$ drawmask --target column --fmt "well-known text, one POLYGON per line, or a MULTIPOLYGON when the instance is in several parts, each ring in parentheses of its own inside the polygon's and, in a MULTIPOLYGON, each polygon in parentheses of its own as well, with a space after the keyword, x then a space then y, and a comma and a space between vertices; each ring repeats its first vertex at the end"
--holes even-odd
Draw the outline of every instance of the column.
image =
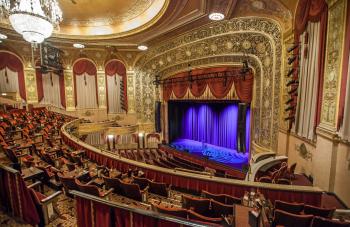
POLYGON ((98 92, 98 96, 99 104, 98 102, 99 108, 105 109, 107 108, 106 97, 106 86, 105 75, 105 71, 99 70, 97 72, 97 80, 98 92))

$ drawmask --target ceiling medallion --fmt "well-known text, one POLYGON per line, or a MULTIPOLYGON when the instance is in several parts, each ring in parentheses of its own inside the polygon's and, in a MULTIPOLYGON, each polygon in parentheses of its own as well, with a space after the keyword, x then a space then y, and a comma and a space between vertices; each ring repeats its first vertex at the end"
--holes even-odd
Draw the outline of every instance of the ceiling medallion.
POLYGON ((210 15, 209 13, 209 18, 210 20, 219 21, 224 19, 224 15, 221 13, 211 13, 210 15))
POLYGON ((138 49, 142 51, 146 51, 148 48, 148 47, 144 45, 140 45, 139 44, 138 49))
POLYGON ((85 45, 80 43, 74 43, 73 46, 75 48, 81 49, 85 48, 85 45))
POLYGON ((7 35, 0 33, 0 40, 3 40, 8 38, 7 35))
POLYGON ((38 0, 0 0, 0 17, 3 18, 9 19, 11 25, 15 31, 22 35, 25 40, 33 44, 42 43, 46 38, 50 37, 53 31, 54 27, 58 27, 59 24, 62 20, 62 12, 58 4, 57 0, 48 0, 44 1, 38 0))

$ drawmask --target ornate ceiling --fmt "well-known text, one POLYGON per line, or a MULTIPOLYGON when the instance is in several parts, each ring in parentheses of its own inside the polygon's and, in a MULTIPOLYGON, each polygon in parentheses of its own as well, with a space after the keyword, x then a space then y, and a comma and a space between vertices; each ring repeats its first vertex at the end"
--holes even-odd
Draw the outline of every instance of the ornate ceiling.
POLYGON ((98 36, 109 37, 113 37, 124 36, 139 32, 155 23, 163 15, 169 4, 169 0, 105 0, 101 1, 91 0, 60 0, 59 2, 63 12, 63 20, 60 26, 60 30, 56 31, 56 37, 87 39, 98 36))
MULTIPOLYGON (((211 22, 208 18, 208 14, 212 12, 222 12, 227 19, 238 17, 247 17, 254 16, 273 19, 277 21, 280 25, 283 33, 289 33, 292 29, 292 24, 295 10, 298 0, 175 0, 105 0, 101 1, 91 0, 60 0, 59 2, 63 12, 63 21, 60 26, 60 30, 56 30, 53 36, 47 40, 60 48, 67 49, 72 48, 72 43, 77 42, 84 43, 87 48, 93 48, 103 49, 112 47, 122 51, 136 51, 139 44, 146 44, 150 46, 164 41, 211 22)), ((9 40, 17 42, 24 42, 22 38, 12 30, 6 21, 0 21, 0 29, 9 36, 9 40)))

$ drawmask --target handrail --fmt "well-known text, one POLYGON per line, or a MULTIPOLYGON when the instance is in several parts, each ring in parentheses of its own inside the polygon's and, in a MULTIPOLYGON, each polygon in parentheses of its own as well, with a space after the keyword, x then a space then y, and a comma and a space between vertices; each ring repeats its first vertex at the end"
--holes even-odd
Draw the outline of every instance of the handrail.
POLYGON ((11 167, 1 164, 0 165, 0 169, 2 169, 11 173, 15 174, 19 174, 20 172, 17 170, 11 167))
POLYGON ((200 227, 207 227, 208 225, 201 224, 191 221, 190 221, 177 217, 168 216, 167 214, 158 213, 158 212, 141 209, 129 206, 129 205, 124 204, 113 201, 115 202, 113 202, 99 197, 89 194, 74 190, 70 190, 69 193, 75 196, 81 197, 82 198, 91 200, 114 208, 118 208, 122 209, 136 213, 143 215, 148 216, 155 218, 180 224, 187 226, 200 227))
POLYGON ((252 187, 264 189, 279 190, 285 191, 308 192, 320 193, 324 191, 319 188, 312 186, 281 185, 258 182, 251 182, 247 181, 209 176, 193 173, 185 172, 173 169, 169 169, 149 164, 143 163, 122 157, 116 154, 103 149, 99 149, 82 141, 76 137, 70 134, 66 131, 66 127, 71 125, 71 124, 79 122, 81 120, 77 119, 63 125, 61 131, 66 137, 75 142, 86 149, 109 158, 123 162, 138 167, 169 174, 176 175, 180 177, 186 177, 214 182, 240 186, 252 187))

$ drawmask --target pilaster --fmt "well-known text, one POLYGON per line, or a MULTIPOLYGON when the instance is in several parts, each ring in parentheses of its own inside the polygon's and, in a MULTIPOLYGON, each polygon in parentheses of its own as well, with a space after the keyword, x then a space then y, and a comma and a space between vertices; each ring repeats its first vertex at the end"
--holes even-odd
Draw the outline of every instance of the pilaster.
POLYGON ((75 110, 75 106, 74 87, 74 80, 73 73, 72 69, 66 69, 68 70, 64 70, 64 77, 65 87, 66 105, 66 110, 69 111, 73 111, 75 110))
POLYGON ((27 103, 30 104, 34 103, 38 103, 37 87, 36 80, 36 75, 35 68, 30 67, 26 67, 27 68, 24 68, 25 83, 26 95, 27 103))
POLYGON ((337 131, 337 125, 339 108, 338 107, 340 91, 340 86, 342 71, 342 61, 343 57, 345 33, 346 19, 347 0, 327 0, 329 9, 328 14, 327 39, 325 69, 323 87, 322 107, 321 114, 321 122, 319 126, 324 132, 333 133, 337 131))
POLYGON ((107 108, 106 90, 106 84, 105 75, 105 71, 98 70, 97 73, 97 80, 98 92, 98 96, 99 104, 98 102, 99 108, 105 108, 103 109, 107 108))

